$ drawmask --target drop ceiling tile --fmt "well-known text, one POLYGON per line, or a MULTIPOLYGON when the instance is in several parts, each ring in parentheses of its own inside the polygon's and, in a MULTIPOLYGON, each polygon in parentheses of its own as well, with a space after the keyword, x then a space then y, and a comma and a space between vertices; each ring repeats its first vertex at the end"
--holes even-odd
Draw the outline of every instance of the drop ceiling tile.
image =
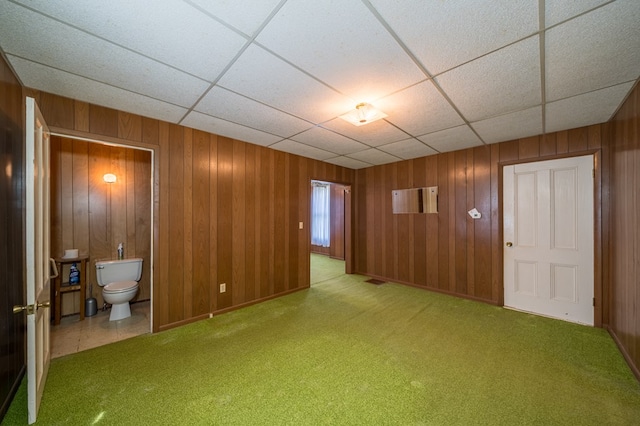
POLYGON ((398 159, 420 154, 430 142, 435 150, 459 149, 482 142, 470 131, 466 140, 464 122, 469 120, 487 142, 523 136, 533 130, 544 90, 546 101, 554 101, 545 109, 547 131, 592 124, 609 119, 639 75, 640 3, 636 0, 544 0, 495 0, 425 2, 421 0, 321 0, 317 3, 301 0, 262 0, 258 2, 187 0, 138 0, 119 7, 105 6, 97 0, 76 1, 14 0, 0 2, 0 48, 20 78, 29 87, 170 122, 178 122, 203 95, 202 103, 184 121, 216 133, 269 147, 297 131, 299 136, 279 147, 303 143, 313 156, 320 154, 315 149, 333 154, 329 161, 357 169, 372 164, 343 156, 375 148, 398 159), (367 100, 390 115, 385 120, 357 129, 335 118, 355 106, 351 86, 354 93, 382 77, 390 79, 375 89, 381 93, 399 86, 393 94, 367 100), (440 69, 437 79, 446 97, 422 74, 414 81, 415 62, 406 71, 395 71, 413 53, 431 71, 440 69), (544 5, 547 24, 556 26, 544 32, 547 57, 544 79, 540 74, 540 49, 537 37, 538 4, 544 5), (359 65, 358 61, 374 61, 372 77, 338 73, 338 68, 359 65), (222 80, 233 95, 221 87, 210 88, 211 77, 228 68, 222 80), (247 45, 250 34, 270 47, 266 50, 257 44, 247 45), (371 48, 356 36, 363 33, 375 42, 371 48), (409 137, 420 135, 424 148, 409 137), (305 34, 316 34, 317 39, 303 40, 305 34), (228 63, 241 51, 237 65, 228 63), (287 34, 301 36, 294 40, 285 39, 287 34), (40 9, 53 20, 31 9, 40 9))
POLYGON ((290 140, 284 140, 269 146, 270 148, 306 157, 322 161, 336 156, 335 154, 314 147, 290 140))
POLYGON ((217 86, 212 88, 196 106, 194 110, 216 117, 242 125, 259 129, 285 138, 311 128, 313 124, 267 106, 217 86))
POLYGON ((462 118, 429 80, 410 87, 385 98, 376 101, 376 107, 388 114, 387 120, 406 132, 410 135, 416 136, 460 125, 464 123, 462 118))
POLYGON ((482 141, 478 138, 468 126, 465 125, 421 136, 418 139, 439 152, 446 152, 469 148, 482 145, 482 141))
POLYGON ((106 39, 206 80, 213 81, 246 43, 246 38, 182 1, 166 1, 160 6, 154 0, 119 2, 116 8, 112 3, 101 0, 61 0, 53 2, 46 0, 20 0, 26 5, 90 33, 106 39))
POLYGON ((181 125, 201 130, 215 134, 250 143, 263 146, 268 146, 282 139, 281 137, 277 136, 227 121, 214 117, 209 116, 201 113, 191 111, 181 123, 181 125))
POLYGON ((398 2, 397 0, 369 0, 373 6, 433 76, 535 33, 538 31, 538 0, 524 0, 474 1, 462 0, 431 2, 416 0, 398 2))
POLYGON ((364 101, 369 102, 424 79, 424 74, 394 39, 360 0, 342 0, 338 3, 334 0, 316 0, 312 1, 288 1, 257 37, 256 41, 345 95, 351 97, 355 103, 364 101))
POLYGON ((82 77, 9 55, 7 57, 12 67, 20 77, 23 84, 27 87, 61 96, 111 108, 173 123, 177 123, 187 110, 181 107, 160 101, 82 77))
POLYGON ((221 79, 218 85, 283 111, 315 123, 320 123, 329 120, 354 107, 352 100, 338 93, 259 47, 251 45, 241 56, 221 79))
POLYGON ((328 163, 334 164, 340 166, 356 170, 372 166, 371 164, 364 162, 351 158, 344 156, 340 156, 324 160, 328 163))
POLYGON ((639 46, 640 36, 640 2, 636 0, 619 0, 594 11, 546 31, 546 101, 553 101, 598 89, 637 79, 640 74, 640 50, 639 46))
POLYGON ((593 8, 608 2, 610 0, 583 0, 579 1, 553 0, 545 0, 545 20, 547 28, 568 19, 572 18, 593 8))
POLYGON ((404 160, 422 157, 437 154, 438 152, 418 140, 413 138, 377 147, 379 149, 404 160))
POLYGON ((366 150, 353 153, 348 155, 348 157, 364 162, 375 165, 380 165, 399 161, 401 159, 385 152, 379 150, 375 148, 371 148, 366 150))
POLYGON ((444 91, 458 108, 468 121, 478 121, 482 119, 528 108, 541 103, 540 53, 538 36, 534 36, 476 60, 443 74, 436 79, 444 91))
POLYGON ((239 1, 235 0, 218 0, 214 1, 208 0, 191 0, 191 2, 207 12, 248 35, 252 36, 269 17, 282 0, 239 1))
POLYGON ((609 121, 634 85, 634 81, 584 94, 550 103, 546 104, 546 131, 551 132, 580 127, 603 122, 609 121))
POLYGON ((333 153, 342 155, 364 150, 368 148, 368 146, 328 130, 319 127, 315 127, 292 137, 290 139, 307 144, 333 153))
POLYGON ((340 118, 337 118, 322 124, 322 127, 332 130, 335 132, 370 146, 376 146, 393 141, 400 140, 406 138, 407 134, 383 119, 361 126, 355 126, 340 118))
POLYGON ((20 57, 136 93, 181 106, 191 106, 209 85, 204 81, 105 41, 51 19, 43 19, 41 15, 8 2, 1 2, 0 13, 12 12, 12 19, 3 22, 0 28, 0 38, 4 52, 20 57))
POLYGON ((538 106, 526 110, 495 117, 470 124, 485 142, 489 144, 543 134, 542 117, 542 107, 538 106))

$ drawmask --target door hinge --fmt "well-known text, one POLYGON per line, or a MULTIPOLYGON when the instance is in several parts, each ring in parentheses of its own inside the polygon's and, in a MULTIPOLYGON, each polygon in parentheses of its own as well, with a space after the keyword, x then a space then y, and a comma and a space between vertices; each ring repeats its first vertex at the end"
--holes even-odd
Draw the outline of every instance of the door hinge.
POLYGON ((594 308, 596 306, 595 299, 594 297, 592 300, 592 301, 594 308))
POLYGON ((592 178, 595 178, 595 169, 592 169, 592 178))

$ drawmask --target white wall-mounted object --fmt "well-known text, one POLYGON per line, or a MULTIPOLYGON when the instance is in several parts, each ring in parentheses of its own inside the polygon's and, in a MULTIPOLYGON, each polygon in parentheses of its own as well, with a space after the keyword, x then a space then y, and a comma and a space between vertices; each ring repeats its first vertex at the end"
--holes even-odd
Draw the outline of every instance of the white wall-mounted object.
POLYGON ((470 210, 469 209, 468 214, 474 219, 480 219, 481 217, 481 213, 475 208, 474 208, 470 210))

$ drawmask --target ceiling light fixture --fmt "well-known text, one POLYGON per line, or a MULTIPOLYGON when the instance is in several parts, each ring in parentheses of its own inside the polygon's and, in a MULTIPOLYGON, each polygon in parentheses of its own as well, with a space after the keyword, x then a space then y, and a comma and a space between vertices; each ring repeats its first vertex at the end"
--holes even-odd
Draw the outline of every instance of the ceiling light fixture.
POLYGON ((361 126, 386 117, 388 115, 374 108, 371 104, 362 102, 356 105, 356 108, 348 113, 339 117, 356 126, 361 126))

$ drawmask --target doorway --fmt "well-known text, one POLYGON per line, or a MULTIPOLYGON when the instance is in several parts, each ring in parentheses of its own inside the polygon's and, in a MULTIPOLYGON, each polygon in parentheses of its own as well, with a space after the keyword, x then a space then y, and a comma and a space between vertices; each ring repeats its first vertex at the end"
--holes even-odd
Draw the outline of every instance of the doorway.
MULTIPOLYGON (((80 351, 138 335, 149 333, 152 329, 152 285, 153 281, 152 264, 153 242, 152 238, 153 214, 153 150, 55 134, 52 138, 51 172, 52 192, 51 214, 52 232, 52 256, 59 256, 70 248, 78 249, 80 253, 89 256, 86 270, 87 296, 96 298, 97 314, 79 320, 80 303, 85 303, 76 292, 62 294, 61 324, 52 327, 52 353, 54 357, 80 351), (124 257, 141 257, 143 261, 143 271, 137 295, 131 303, 132 317, 117 321, 108 321, 109 310, 105 308, 101 290, 96 281, 95 264, 96 260, 108 260, 117 258, 117 248, 121 242, 124 247, 124 257), (116 181, 110 184, 104 177, 105 173, 116 175, 116 181)), ((62 270, 63 277, 70 272, 62 270)))
POLYGON ((352 255, 351 206, 351 185, 335 182, 316 180, 311 180, 310 211, 310 218, 309 222, 311 265, 311 283, 317 282, 324 276, 322 271, 330 268, 323 268, 322 264, 331 264, 331 271, 345 273, 352 273, 352 255), (322 260, 323 256, 331 260, 322 260))
POLYGON ((592 155, 505 166, 503 170, 504 277, 504 306, 549 317, 590 325, 594 325, 594 161, 592 155))

